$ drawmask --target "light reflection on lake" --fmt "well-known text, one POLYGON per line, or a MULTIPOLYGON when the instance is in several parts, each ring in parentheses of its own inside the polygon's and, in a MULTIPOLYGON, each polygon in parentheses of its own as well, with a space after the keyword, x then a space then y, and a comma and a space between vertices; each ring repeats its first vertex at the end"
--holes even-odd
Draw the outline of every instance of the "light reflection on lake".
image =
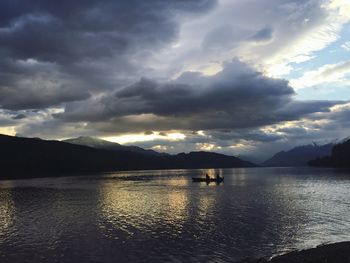
POLYGON ((0 262, 73 262, 79 260, 85 262, 189 262, 230 262, 249 256, 259 257, 282 253, 290 250, 310 247, 326 242, 350 240, 350 205, 349 201, 350 173, 326 169, 300 168, 252 168, 245 169, 148 171, 111 173, 102 175, 80 177, 5 181, 0 182, 0 262), (225 183, 219 184, 192 183, 191 177, 203 176, 207 173, 214 177, 218 172, 225 177, 225 183))
POLYGON ((2 190, 4 191, 0 191, 0 236, 2 236, 0 239, 5 238, 6 238, 7 232, 7 231, 11 226, 15 212, 13 202, 11 196, 11 191, 9 190, 2 190))

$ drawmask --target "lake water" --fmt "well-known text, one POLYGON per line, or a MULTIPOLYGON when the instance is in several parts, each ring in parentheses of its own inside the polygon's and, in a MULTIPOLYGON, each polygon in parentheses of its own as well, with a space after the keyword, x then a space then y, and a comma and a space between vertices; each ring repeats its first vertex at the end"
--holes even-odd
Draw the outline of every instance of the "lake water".
POLYGON ((311 247, 327 242, 350 240, 350 173, 328 169, 298 168, 249 168, 248 169, 192 170, 122 172, 93 176, 7 181, 0 181, 0 262, 146 262, 231 262, 246 257, 255 257, 275 255, 291 250, 311 247), (204 176, 206 172, 213 176, 218 172, 225 176, 225 183, 219 184, 192 183, 191 176, 204 176))

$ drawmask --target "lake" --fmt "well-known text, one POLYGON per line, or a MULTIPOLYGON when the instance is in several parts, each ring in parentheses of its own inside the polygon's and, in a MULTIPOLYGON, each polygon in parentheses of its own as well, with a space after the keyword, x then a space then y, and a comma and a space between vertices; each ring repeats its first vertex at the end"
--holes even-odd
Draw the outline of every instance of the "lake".
POLYGON ((331 169, 301 168, 248 168, 243 169, 187 170, 122 172, 77 177, 43 178, 26 180, 0 181, 0 262, 134 262, 231 262, 247 257, 271 256, 296 249, 313 247, 322 243, 350 240, 350 172, 331 169), (206 172, 213 177, 218 172, 226 178, 223 184, 192 183, 191 176, 204 176, 206 172))

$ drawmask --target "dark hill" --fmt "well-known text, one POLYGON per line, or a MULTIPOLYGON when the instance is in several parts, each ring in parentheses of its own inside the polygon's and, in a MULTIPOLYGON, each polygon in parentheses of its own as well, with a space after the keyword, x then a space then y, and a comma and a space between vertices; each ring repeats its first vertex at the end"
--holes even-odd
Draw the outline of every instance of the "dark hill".
POLYGON ((85 172, 106 171, 137 168, 139 167, 145 169, 153 167, 159 161, 152 157, 140 154, 128 152, 119 152, 95 149, 90 147, 74 145, 67 143, 56 141, 50 141, 27 138, 22 138, 0 135, 0 162, 2 171, 0 177, 7 177, 8 174, 14 174, 18 177, 31 177, 35 174, 39 173, 44 175, 48 173, 68 173, 85 172))
POLYGON ((309 165, 313 166, 338 167, 342 167, 346 168, 350 167, 350 140, 338 144, 333 147, 331 155, 322 158, 318 158, 314 160, 309 161, 309 165))
POLYGON ((253 164, 242 160, 238 158, 215 153, 199 152, 193 152, 188 154, 168 155, 154 155, 137 153, 129 151, 121 151, 98 149, 57 141, 50 141, 27 138, 22 138, 0 135, 0 159, 1 171, 0 178, 25 178, 73 173, 79 173, 105 171, 128 170, 159 169, 198 168, 253 167, 253 164))
POLYGON ((187 154, 183 153, 178 154, 170 157, 173 161, 180 168, 189 168, 187 169, 193 168, 193 169, 201 167, 202 168, 220 168, 243 167, 254 167, 255 165, 250 162, 241 160, 241 159, 233 156, 229 156, 221 154, 210 152, 205 152, 202 151, 198 152, 191 152, 187 154))
POLYGON ((331 152, 334 144, 330 143, 325 145, 319 145, 315 144, 296 147, 288 151, 282 151, 274 155, 274 156, 262 163, 263 166, 281 167, 302 166, 308 166, 308 161, 314 159, 329 155, 331 152))

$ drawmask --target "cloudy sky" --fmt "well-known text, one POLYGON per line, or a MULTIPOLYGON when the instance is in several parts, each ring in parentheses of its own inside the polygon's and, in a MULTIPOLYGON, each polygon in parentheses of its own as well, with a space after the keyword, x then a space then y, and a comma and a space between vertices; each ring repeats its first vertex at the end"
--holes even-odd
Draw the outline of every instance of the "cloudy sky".
POLYGON ((172 153, 196 150, 209 150, 237 155, 250 155, 261 159, 279 150, 315 141, 321 143, 350 136, 350 0, 117 0, 17 0, 0 0, 0 133, 50 139, 62 139, 80 136, 94 136, 126 144, 132 144, 172 153))

